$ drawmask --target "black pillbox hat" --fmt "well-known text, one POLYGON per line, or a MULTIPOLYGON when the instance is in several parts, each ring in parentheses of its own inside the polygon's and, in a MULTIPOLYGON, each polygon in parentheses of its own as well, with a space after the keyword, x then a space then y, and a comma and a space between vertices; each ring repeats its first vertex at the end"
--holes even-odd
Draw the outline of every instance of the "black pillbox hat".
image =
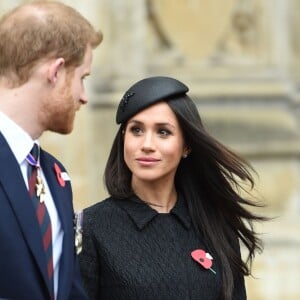
POLYGON ((133 116, 140 111, 153 104, 162 100, 166 100, 169 98, 185 94, 189 90, 187 86, 181 82, 173 78, 161 76, 156 76, 143 79, 132 85, 124 95, 120 102, 117 110, 116 119, 117 125, 125 122, 133 116))

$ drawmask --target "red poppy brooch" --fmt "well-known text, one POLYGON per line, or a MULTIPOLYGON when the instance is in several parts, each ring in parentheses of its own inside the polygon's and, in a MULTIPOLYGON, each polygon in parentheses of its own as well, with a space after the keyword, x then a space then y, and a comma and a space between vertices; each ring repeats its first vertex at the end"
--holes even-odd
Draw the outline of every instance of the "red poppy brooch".
POLYGON ((208 253, 201 249, 197 249, 191 252, 191 254, 192 258, 203 267, 206 269, 208 269, 215 274, 216 274, 216 271, 215 271, 211 268, 213 263, 212 260, 213 260, 212 256, 208 253))
POLYGON ((54 168, 56 175, 57 180, 61 187, 65 187, 65 181, 70 181, 70 177, 69 176, 66 172, 62 172, 58 164, 56 163, 54 163, 54 168))

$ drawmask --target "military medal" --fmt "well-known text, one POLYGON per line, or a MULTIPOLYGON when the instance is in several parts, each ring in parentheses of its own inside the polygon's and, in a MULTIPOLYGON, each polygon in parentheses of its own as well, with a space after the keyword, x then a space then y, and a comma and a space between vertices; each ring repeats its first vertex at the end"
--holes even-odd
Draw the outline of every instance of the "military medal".
POLYGON ((37 170, 36 180, 35 189, 36 195, 40 202, 41 203, 43 203, 45 201, 46 189, 40 173, 41 171, 39 163, 34 156, 30 153, 29 153, 26 158, 26 160, 31 166, 36 168, 37 170))
POLYGON ((74 224, 75 234, 75 245, 76 253, 78 256, 82 250, 82 229, 83 215, 83 211, 81 210, 75 214, 74 224))
POLYGON ((44 202, 44 198, 46 193, 45 186, 39 174, 37 177, 36 190, 36 194, 39 199, 40 203, 43 203, 44 202))

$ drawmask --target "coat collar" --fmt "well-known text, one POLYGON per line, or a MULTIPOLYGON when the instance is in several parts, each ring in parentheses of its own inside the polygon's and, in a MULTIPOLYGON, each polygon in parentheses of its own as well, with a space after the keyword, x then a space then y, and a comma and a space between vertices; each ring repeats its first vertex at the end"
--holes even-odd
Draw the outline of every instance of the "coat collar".
MULTIPOLYGON (((30 204, 30 199, 28 193, 18 162, 1 132, 0 133, 0 163, 1 167, 4 171, 0 173, 0 182, 5 192, 16 217, 16 220, 19 224, 25 240, 40 270, 45 282, 47 282, 47 264, 44 256, 44 252, 40 236, 40 232, 35 213, 30 204)), ((58 163, 53 157, 45 153, 41 148, 41 164, 54 200, 62 225, 64 232, 64 237, 59 280, 59 288, 58 295, 63 294, 70 279, 69 273, 72 272, 71 265, 72 267, 74 256, 69 254, 73 252, 74 246, 74 242, 72 238, 73 234, 73 229, 72 224, 68 222, 70 220, 68 215, 70 207, 69 200, 67 201, 71 195, 71 191, 70 187, 61 188, 57 180, 54 168, 54 162, 58 163)), ((60 299, 66 299, 63 295, 60 299)))
POLYGON ((0 181, 6 193, 7 197, 16 216, 16 219, 19 224, 25 239, 34 256, 44 278, 47 283, 47 272, 46 274, 47 267, 42 244, 40 237, 40 231, 35 213, 30 204, 30 198, 18 163, 2 134, 0 132, 0 164, 4 171, 5 172, 0 172, 0 181))
MULTIPOLYGON (((134 196, 128 199, 121 199, 115 200, 118 206, 125 210, 126 212, 140 230, 144 229, 154 218, 160 214, 136 196, 134 196)), ((186 229, 189 229, 191 225, 191 221, 186 204, 182 196, 178 195, 178 198, 175 205, 169 214, 174 216, 186 229)))
MULTIPOLYGON (((0 131, 10 148, 19 164, 21 165, 30 151, 32 147, 34 142, 28 133, 2 112, 0 110, 0 131)), ((34 141, 37 143, 39 141, 34 141)))

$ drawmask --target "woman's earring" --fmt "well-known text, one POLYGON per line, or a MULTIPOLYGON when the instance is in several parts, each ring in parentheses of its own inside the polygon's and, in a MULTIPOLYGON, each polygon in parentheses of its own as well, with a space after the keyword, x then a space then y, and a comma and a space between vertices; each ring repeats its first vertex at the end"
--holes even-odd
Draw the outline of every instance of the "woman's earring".
POLYGON ((182 156, 182 158, 187 158, 188 156, 191 152, 191 151, 190 147, 187 147, 184 149, 185 151, 182 156))

